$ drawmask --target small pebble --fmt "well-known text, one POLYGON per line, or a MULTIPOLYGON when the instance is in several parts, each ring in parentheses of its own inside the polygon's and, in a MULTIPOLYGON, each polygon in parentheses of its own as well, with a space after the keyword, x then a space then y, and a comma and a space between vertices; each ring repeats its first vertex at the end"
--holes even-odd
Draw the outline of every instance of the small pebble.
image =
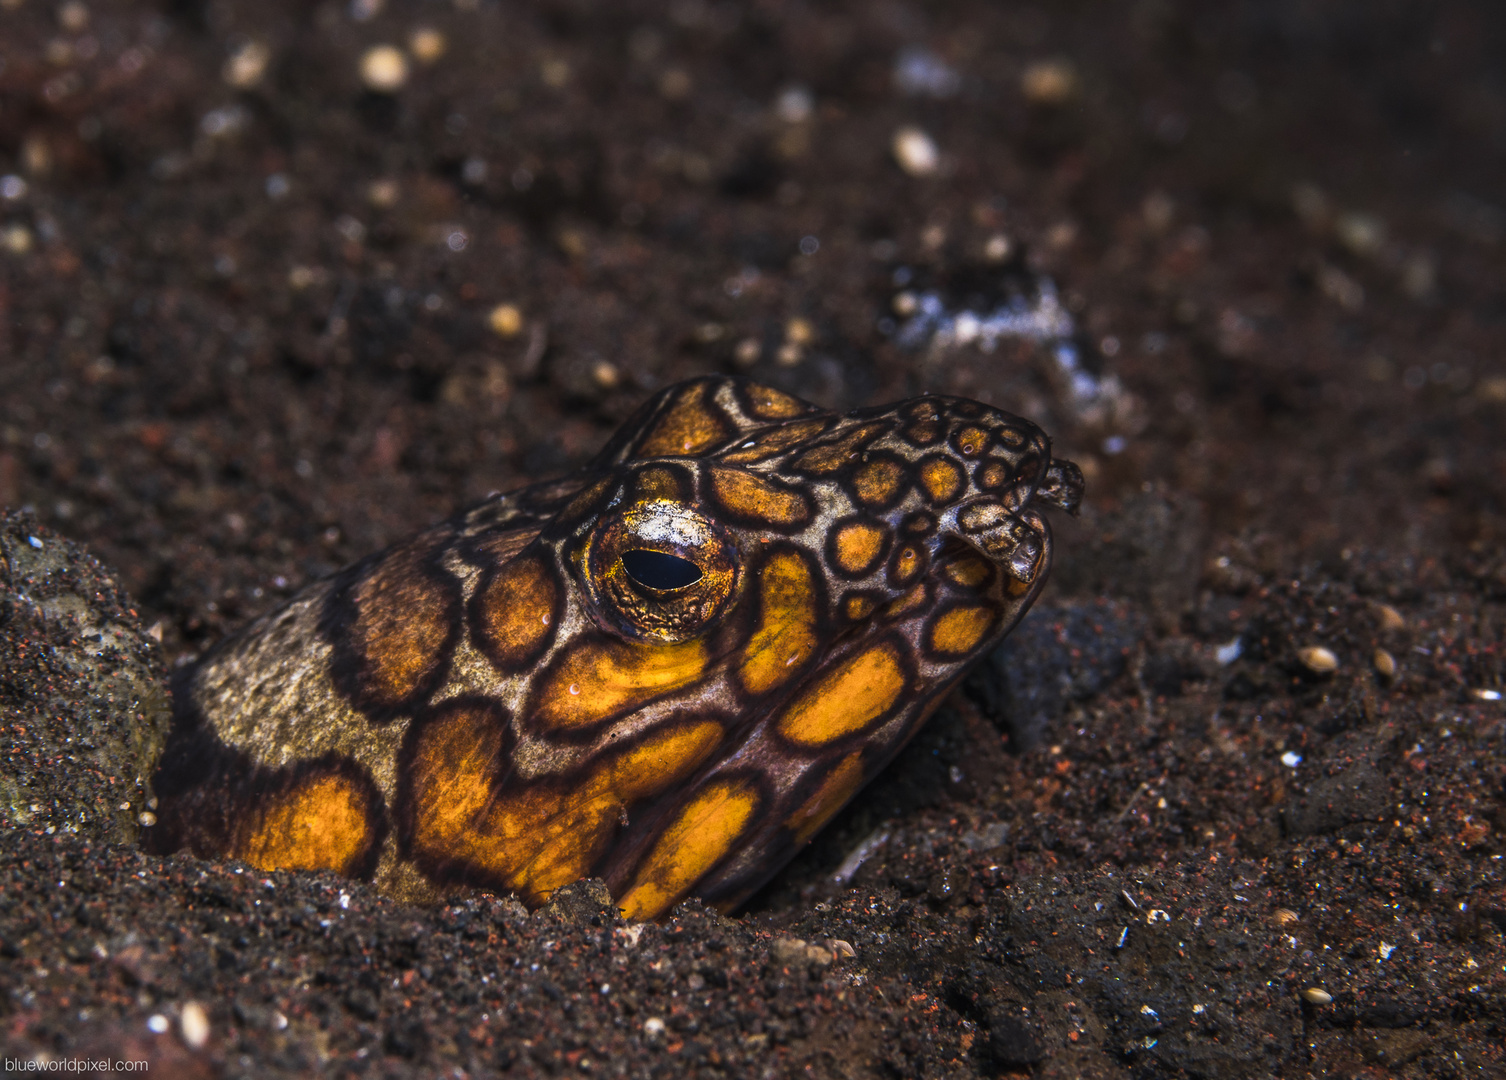
POLYGON ((90 18, 90 13, 88 7, 78 0, 70 0, 58 9, 57 15, 60 26, 69 33, 81 33, 88 25, 90 18))
POLYGON ((665 1021, 661 1018, 657 1017, 648 1017, 643 1024, 643 1030, 645 1034, 652 1037, 662 1035, 666 1029, 665 1021))
POLYGON ((225 82, 236 89, 248 90, 259 84, 265 75, 271 59, 271 52, 267 45, 261 42, 253 41, 241 45, 226 61, 222 73, 225 82))
POLYGON ((363 84, 370 90, 380 93, 394 93, 406 83, 408 76, 408 62, 404 53, 392 45, 378 45, 367 50, 360 60, 360 74, 363 84))
POLYGON ((517 335, 522 329, 523 321, 520 309, 516 305, 509 303, 502 303, 493 308, 488 317, 488 323, 493 332, 502 337, 509 338, 517 335))
POLYGON ((1373 652, 1372 663, 1378 675, 1387 680, 1394 678, 1397 668, 1395 659, 1386 649, 1378 648, 1373 652))
POLYGON ((918 127, 908 126, 896 131, 892 139, 891 150, 897 162, 906 173, 915 177, 932 176, 938 172, 940 165, 940 153, 936 144, 929 135, 918 127))
POLYGON ((1021 88, 1025 98, 1033 104, 1042 105, 1061 105, 1077 95, 1080 86, 1075 67, 1066 59, 1050 59, 1029 64, 1021 76, 1021 88))
POLYGON ((807 943, 803 939, 788 937, 782 937, 777 939, 772 943, 770 951, 771 957, 777 964, 786 965, 803 961, 806 956, 807 943))
POLYGON ((758 361, 762 351, 760 343, 756 338, 750 337, 740 340, 734 350, 734 358, 738 365, 744 367, 750 367, 758 361))
POLYGON ((169 1030, 170 1024, 166 1016, 159 1014, 154 1014, 147 1019, 146 1023, 147 1029, 155 1034, 164 1034, 169 1030))
POLYGON ((1478 688, 1471 691, 1471 696, 1478 700, 1486 702, 1498 702, 1502 700, 1502 694, 1499 690, 1484 688, 1478 688))
POLYGON ((143 827, 150 827, 155 825, 157 820, 156 815, 150 811, 144 811, 139 814, 138 820, 143 827))
POLYGON ((389 209, 397 203, 400 193, 399 187, 395 179, 383 178, 372 181, 368 186, 367 193, 367 200, 372 206, 383 209, 389 209))
POLYGON ((832 939, 828 944, 833 956, 840 959, 850 959, 856 957, 856 952, 854 947, 847 941, 840 939, 832 939))
POLYGON ((423 64, 432 64, 441 58, 447 50, 447 41, 443 33, 431 27, 421 27, 413 31, 409 39, 409 50, 417 61, 423 64))
POLYGON ((1312 673, 1322 675, 1328 675, 1336 671, 1339 665, 1337 656, 1330 650, 1321 646, 1308 646, 1298 651, 1298 656, 1302 664, 1312 673))
POLYGON ((33 246, 33 239, 32 234, 28 228, 22 225, 12 225, 5 228, 0 234, 0 244, 9 252, 14 255, 24 255, 29 253, 33 246))
POLYGON ((1382 604, 1377 607, 1381 628, 1388 631, 1401 630, 1405 625, 1405 619, 1398 610, 1389 605, 1382 604))
POLYGON ((1277 926, 1284 927, 1292 925, 1300 920, 1300 916, 1295 911, 1283 907, 1275 910, 1272 915, 1272 920, 1277 926))
POLYGON ((196 1001, 189 1001, 183 1006, 180 1016, 180 1030, 183 1041, 190 1049, 200 1050, 208 1043, 210 1032, 210 1023, 204 1007, 196 1001))
POLYGON ((1316 1005, 1326 1005, 1331 1003, 1333 999, 1331 995, 1322 989, 1315 987, 1310 987, 1301 991, 1301 997, 1307 1002, 1316 1005))
POLYGON ((1002 234, 994 234, 987 240, 984 250, 985 258, 992 263, 1004 262, 1009 256, 1012 250, 1012 246, 1008 238, 1002 234))
POLYGON ((601 390, 610 390, 618 386, 621 381, 621 373, 617 366, 608 360, 600 360, 593 365, 592 372, 592 379, 601 390))
POLYGON ((800 317, 789 319, 785 328, 785 338, 787 342, 799 346, 809 345, 814 339, 814 328, 808 320, 800 317))

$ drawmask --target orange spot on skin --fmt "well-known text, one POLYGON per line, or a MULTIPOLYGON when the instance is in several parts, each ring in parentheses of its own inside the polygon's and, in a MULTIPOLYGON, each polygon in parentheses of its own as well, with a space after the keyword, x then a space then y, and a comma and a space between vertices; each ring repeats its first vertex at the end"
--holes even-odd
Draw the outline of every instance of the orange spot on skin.
POLYGON ((813 795, 809 798, 784 822, 793 833, 796 844, 805 844, 850 799, 863 784, 864 776, 861 751, 854 751, 841 760, 830 772, 813 795))
POLYGON ((491 662, 504 671, 515 672, 535 660, 553 635, 556 620, 553 616, 559 597, 559 584, 542 557, 535 555, 505 563, 486 583, 474 602, 475 628, 481 647, 491 662))
POLYGON ((720 460, 729 465, 755 463, 774 456, 820 433, 826 425, 825 420, 812 420, 788 424, 752 435, 747 441, 754 442, 753 446, 739 445, 734 449, 721 455, 720 460))
POLYGON ((784 737, 801 746, 819 747, 863 730, 886 713, 905 689, 906 680, 895 644, 885 642, 871 647, 847 659, 802 692, 777 721, 777 728, 784 737))
POLYGON ((884 614, 887 619, 894 619, 909 614, 926 603, 928 599, 927 585, 923 582, 914 586, 906 593, 889 604, 885 609, 884 614))
POLYGON ((969 555, 957 559, 944 566, 944 575, 954 583, 965 588, 978 589, 985 585, 992 578, 992 570, 989 564, 981 558, 969 555))
POLYGON ((890 577, 897 585, 904 586, 913 580, 925 568, 925 561, 920 550, 910 545, 907 545, 895 553, 890 570, 890 577))
POLYGON ((853 477, 853 486, 859 501, 869 506, 878 507, 886 506, 896 498, 904 483, 905 471, 899 462, 880 458, 861 467, 853 477))
POLYGON ((783 684, 800 671, 816 650, 815 580, 804 559, 793 552, 779 552, 772 557, 763 569, 759 584, 759 626, 743 649, 737 670, 739 681, 749 693, 762 694, 783 684))
POLYGON ((653 732, 622 752, 600 762, 585 775, 565 782, 549 780, 497 792, 502 739, 500 718, 486 710, 461 708, 422 731, 414 756, 413 847, 422 861, 464 867, 516 892, 530 905, 542 904, 554 890, 589 873, 611 845, 625 808, 678 784, 714 751, 722 736, 721 724, 699 721, 653 732))
POLYGON ((955 498, 962 486, 963 479, 961 470, 956 464, 944 458, 932 457, 923 462, 920 471, 920 479, 927 496, 934 505, 948 502, 955 498))
POLYGON ((985 464, 977 473, 976 480, 980 487, 989 490, 993 490, 1003 487, 1009 482, 1011 472, 1001 463, 994 460, 985 464))
POLYGON ((833 535, 831 554, 833 561, 840 570, 852 576, 860 576, 869 572, 882 558, 889 539, 889 529, 875 523, 858 521, 841 525, 833 535))
POLYGON ((390 553, 354 590, 355 621, 351 629, 351 642, 362 661, 358 681, 358 703, 387 709, 402 704, 438 671, 445 658, 446 646, 456 625, 457 599, 424 563, 432 542, 422 537, 390 553))
POLYGON ((749 410, 756 418, 768 420, 779 420, 792 418, 810 412, 811 406, 797 398, 761 384, 746 384, 745 389, 749 410))
POLYGON ((950 657, 962 656, 970 652, 984 639, 995 624, 996 612, 991 606, 965 606, 951 609, 936 618, 929 628, 926 639, 928 651, 950 657))
POLYGON ((659 418, 639 443, 634 456, 640 458, 696 455, 709 446, 724 440, 733 433, 730 424, 705 398, 705 385, 697 383, 688 388, 659 418))
POLYGON ((633 920, 651 920, 659 917, 688 893, 694 884, 728 852, 754 816, 761 800, 751 779, 730 779, 710 782, 680 813, 673 823, 666 828, 635 875, 633 884, 618 902, 626 918, 633 920))
POLYGON ((959 453, 969 457, 975 456, 981 453, 988 446, 988 433, 980 427, 970 425, 964 428, 955 435, 952 441, 959 453))
POLYGON ((677 501, 683 500, 689 494, 683 489, 680 475, 666 468, 649 468, 639 472, 634 481, 635 498, 645 501, 654 499, 677 501))
POLYGON ((271 797, 256 823, 234 846, 230 854, 260 869, 329 869, 344 875, 354 875, 374 839, 369 824, 372 809, 368 794, 345 776, 323 776, 271 797))
POLYGON ((860 594, 851 594, 844 597, 842 609, 844 617, 852 621, 858 621, 865 618, 873 612, 877 605, 876 599, 870 595, 860 594))
POLYGON ((710 471, 714 492, 725 510, 733 516, 777 526, 790 526, 802 524, 810 518, 810 507, 804 496, 794 489, 778 485, 752 473, 733 468, 713 467, 710 471))
POLYGON ((546 728, 574 728, 598 722, 640 706, 657 696, 677 690, 701 677, 707 665, 707 649, 702 642, 693 640, 678 644, 643 643, 612 640, 594 640, 576 645, 545 679, 533 715, 546 728))

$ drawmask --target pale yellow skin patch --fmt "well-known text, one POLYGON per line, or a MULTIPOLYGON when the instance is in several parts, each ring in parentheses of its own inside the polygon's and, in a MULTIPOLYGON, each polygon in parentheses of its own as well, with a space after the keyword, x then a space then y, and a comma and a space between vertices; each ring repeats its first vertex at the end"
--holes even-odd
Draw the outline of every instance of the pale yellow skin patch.
POLYGON ((798 843, 807 843, 863 784, 865 777, 861 751, 854 751, 842 759, 825 778, 818 790, 787 819, 786 826, 792 830, 798 843))
POLYGON ((777 721, 777 729, 787 739, 800 746, 820 747, 863 730, 893 706, 906 687, 906 680, 892 646, 881 644, 862 651, 840 664, 803 693, 777 721))
POLYGON ((752 784, 746 781, 726 780, 712 785, 701 791, 662 834, 637 874, 635 882, 620 899, 619 905, 627 919, 654 918, 726 855, 748 824, 758 807, 759 797, 752 784))
POLYGON ((618 713, 695 682, 704 674, 709 657, 704 642, 693 641, 675 645, 606 641, 581 644, 554 671, 543 689, 536 716, 545 727, 571 728, 596 723, 618 713))
POLYGON ((957 607, 941 615, 932 623, 928 635, 930 647, 937 653, 952 656, 962 656, 972 651, 985 637, 992 626, 996 613, 994 609, 986 606, 957 607))
POLYGON ((236 856, 256 867, 269 870, 279 869, 292 870, 331 868, 347 873, 369 840, 367 809, 362 794, 340 776, 321 777, 282 798, 274 798, 257 824, 239 843, 236 856))
POLYGON ((843 572, 856 576, 869 572, 882 556, 888 537, 888 530, 882 526, 867 522, 859 521, 840 526, 836 534, 834 544, 834 558, 837 565, 843 572))
POLYGON ((759 586, 760 623, 743 651, 737 668, 739 680, 746 692, 763 694, 787 682, 812 658, 818 645, 814 579, 804 560, 793 552, 781 552, 772 557, 763 572, 759 586))
POLYGON ((713 468, 711 472, 713 486, 718 497, 728 510, 745 518, 765 520, 775 525, 786 526, 798 524, 808 519, 810 512, 808 503, 798 492, 770 482, 754 474, 735 469, 713 468))

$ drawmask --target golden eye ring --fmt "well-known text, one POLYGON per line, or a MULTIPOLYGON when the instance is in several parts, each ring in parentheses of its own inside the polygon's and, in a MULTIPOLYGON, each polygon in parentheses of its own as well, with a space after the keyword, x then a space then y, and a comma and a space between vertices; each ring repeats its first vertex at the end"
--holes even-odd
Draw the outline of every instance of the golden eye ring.
POLYGON ((671 499, 645 499, 604 517, 590 538, 584 568, 585 583, 599 621, 629 639, 677 644, 707 632, 736 596, 741 572, 737 550, 726 530, 689 505, 671 499))

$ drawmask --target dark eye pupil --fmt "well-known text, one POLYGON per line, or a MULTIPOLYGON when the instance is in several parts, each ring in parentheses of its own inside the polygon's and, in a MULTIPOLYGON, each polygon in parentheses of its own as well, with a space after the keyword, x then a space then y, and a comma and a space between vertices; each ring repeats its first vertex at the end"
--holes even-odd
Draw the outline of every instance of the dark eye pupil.
POLYGON ((661 552, 641 549, 633 549, 623 553, 621 559, 623 567, 631 579, 640 586, 659 591, 679 589, 695 583, 702 577, 702 571, 694 562, 661 552))

